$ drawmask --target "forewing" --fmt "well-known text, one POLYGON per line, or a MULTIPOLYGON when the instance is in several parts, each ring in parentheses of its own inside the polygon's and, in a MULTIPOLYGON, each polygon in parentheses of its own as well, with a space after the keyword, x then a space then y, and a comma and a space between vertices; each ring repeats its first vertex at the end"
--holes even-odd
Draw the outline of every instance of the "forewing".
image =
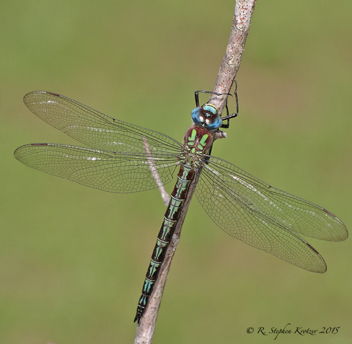
POLYGON ((290 263, 310 271, 321 272, 326 271, 326 264, 318 252, 303 239, 297 233, 324 240, 337 241, 345 240, 348 236, 346 228, 340 219, 323 208, 307 201, 270 186, 235 166, 219 158, 211 157, 208 164, 204 164, 196 190, 196 195, 205 210, 215 223, 227 233, 255 247, 270 253, 290 263))
POLYGON ((179 152, 182 145, 174 139, 160 133, 121 121, 105 115, 95 110, 72 99, 54 93, 42 91, 36 91, 28 93, 24 97, 24 102, 28 109, 44 121, 75 139, 87 145, 92 148, 114 152, 145 153, 145 140, 146 140, 152 153, 162 153, 171 154, 179 152))

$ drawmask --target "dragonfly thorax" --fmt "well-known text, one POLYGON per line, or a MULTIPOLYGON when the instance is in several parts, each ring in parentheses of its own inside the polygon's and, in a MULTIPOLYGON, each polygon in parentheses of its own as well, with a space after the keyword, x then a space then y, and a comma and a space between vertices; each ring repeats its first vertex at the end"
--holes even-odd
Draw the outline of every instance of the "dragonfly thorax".
POLYGON ((198 168, 202 162, 203 155, 207 153, 212 144, 213 140, 212 135, 208 129, 200 126, 191 126, 187 131, 184 138, 184 144, 180 158, 181 164, 188 165, 192 168, 198 168))
POLYGON ((217 109, 214 105, 210 104, 204 104, 203 106, 199 107, 196 108, 192 110, 191 114, 193 122, 198 125, 206 128, 209 130, 215 130, 219 128, 222 124, 222 120, 220 116, 217 111, 217 109))

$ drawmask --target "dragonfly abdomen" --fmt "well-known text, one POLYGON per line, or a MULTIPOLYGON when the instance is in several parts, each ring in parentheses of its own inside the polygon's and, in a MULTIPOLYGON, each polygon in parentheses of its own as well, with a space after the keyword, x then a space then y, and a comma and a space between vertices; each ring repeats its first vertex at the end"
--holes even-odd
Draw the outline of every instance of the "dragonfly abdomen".
POLYGON ((146 307, 159 273, 162 262, 164 261, 166 252, 172 238, 186 198, 189 188, 191 182, 194 178, 195 172, 192 168, 180 165, 181 167, 177 177, 177 182, 171 195, 170 201, 164 217, 162 225, 155 245, 142 290, 142 294, 139 300, 136 315, 134 321, 139 322, 143 314, 146 307))

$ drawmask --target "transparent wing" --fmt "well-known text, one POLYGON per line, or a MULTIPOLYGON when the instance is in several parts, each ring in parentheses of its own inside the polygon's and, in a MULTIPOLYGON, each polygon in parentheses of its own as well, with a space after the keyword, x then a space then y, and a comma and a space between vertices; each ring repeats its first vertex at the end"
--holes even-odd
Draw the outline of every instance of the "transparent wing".
POLYGON ((136 154, 131 154, 94 149, 67 145, 43 143, 44 144, 30 144, 19 147, 14 154, 18 160, 28 166, 50 174, 71 180, 89 187, 95 188, 110 192, 125 193, 149 190, 157 187, 157 183, 152 174, 151 169, 158 171, 160 177, 160 181, 165 184, 171 181, 175 166, 178 160, 176 155, 172 155, 163 153, 154 153, 151 157, 150 153, 136 154))
POLYGON ((29 166, 48 173, 75 181, 81 184, 106 191, 123 193, 148 190, 157 187, 157 183, 167 184, 172 178, 172 174, 178 161, 177 157, 181 149, 182 145, 166 135, 118 120, 105 115, 65 96, 43 91, 35 91, 25 95, 24 102, 30 111, 49 124, 77 140, 91 147, 87 148, 57 144, 34 144, 22 146, 15 151, 15 157, 23 163, 29 166), (153 178, 152 169, 160 174, 160 181, 153 178))
POLYGON ((319 253, 303 239, 297 233, 320 239, 332 241, 342 241, 348 237, 347 229, 341 220, 331 213, 319 206, 275 188, 231 164, 219 158, 211 157, 208 164, 204 164, 195 193, 200 203, 211 218, 219 227, 232 236, 250 245, 270 253, 292 264, 313 272, 326 272, 326 263, 319 253))
POLYGON ((75 139, 93 148, 114 152, 145 153, 145 144, 143 138, 147 141, 152 154, 159 153, 173 154, 179 152, 182 146, 179 142, 163 134, 118 120, 103 114, 89 107, 67 97, 50 92, 40 91, 34 91, 25 95, 23 100, 28 109, 44 121, 75 139))

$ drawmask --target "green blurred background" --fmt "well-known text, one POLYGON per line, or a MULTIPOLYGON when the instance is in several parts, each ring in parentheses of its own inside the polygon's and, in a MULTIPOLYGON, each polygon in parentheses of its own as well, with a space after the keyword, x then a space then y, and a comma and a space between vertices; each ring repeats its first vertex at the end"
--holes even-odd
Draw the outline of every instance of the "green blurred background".
MULTIPOLYGON (((78 143, 31 115, 21 99, 28 91, 45 90, 63 94, 116 118, 160 131, 181 141, 190 122, 190 112, 194 105, 194 90, 212 89, 226 46, 233 17, 234 1, 225 0, 209 1, 67 1, 6 1, 0 3, 1 48, 0 117, 1 142, 0 343, 11 344, 58 343, 132 343, 135 333, 134 316, 144 277, 165 209, 157 190, 129 195, 108 194, 27 168, 14 159, 13 152, 20 145, 35 142, 78 143)), ((272 185, 323 206, 338 216, 352 229, 351 201, 352 55, 351 0, 322 1, 314 0, 278 1, 270 0, 257 3, 237 80, 241 112, 228 131, 228 138, 216 143, 213 154, 231 162, 272 185)), ((317 335, 304 339, 297 335, 280 335, 278 339, 290 343, 352 343, 351 314, 352 298, 351 239, 341 243, 308 240, 326 259, 329 271, 322 275, 307 272, 233 239, 217 228, 194 198, 189 211, 165 291, 153 343, 247 343, 272 341, 274 337, 245 333, 248 327, 282 328, 287 324, 321 330, 325 327, 341 326, 338 335, 317 335)), ((230 109, 235 109, 235 102, 230 100, 230 109)))

